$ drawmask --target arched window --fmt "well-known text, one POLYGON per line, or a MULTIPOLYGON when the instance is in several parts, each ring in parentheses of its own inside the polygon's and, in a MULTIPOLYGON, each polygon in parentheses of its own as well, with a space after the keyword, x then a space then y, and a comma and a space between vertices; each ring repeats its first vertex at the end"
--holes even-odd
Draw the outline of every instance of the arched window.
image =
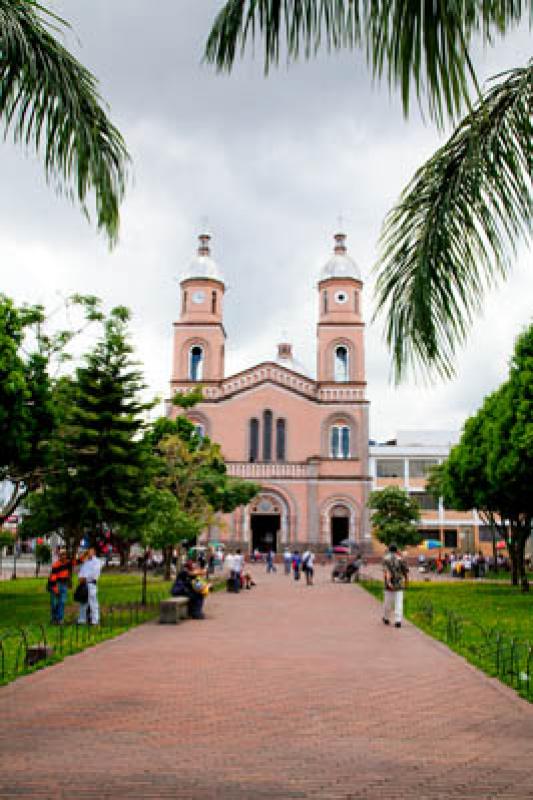
POLYGON ((259 423, 257 419, 254 418, 250 420, 249 431, 249 461, 254 462, 258 460, 259 452, 259 423))
POLYGON ((217 294, 215 290, 212 291, 212 296, 211 309, 212 313, 216 313, 217 299, 217 294))
POLYGON ((331 426, 330 437, 330 453, 332 458, 346 459, 350 457, 350 430, 349 426, 341 424, 331 426))
POLYGON ((205 430, 204 426, 200 423, 194 423, 193 422, 196 435, 201 439, 203 439, 205 435, 205 430))
POLYGON ((266 409, 263 413, 263 461, 272 461, 272 412, 266 409))
POLYGON ((276 461, 285 461, 286 457, 286 421, 283 419, 278 419, 276 423, 276 461))
POLYGON ((189 379, 192 381, 198 381, 202 379, 203 373, 204 356, 203 347, 196 345, 190 349, 189 370, 189 379))
POLYGON ((343 345, 339 345, 335 348, 334 355, 334 380, 337 382, 347 382, 349 379, 349 356, 347 347, 343 345))

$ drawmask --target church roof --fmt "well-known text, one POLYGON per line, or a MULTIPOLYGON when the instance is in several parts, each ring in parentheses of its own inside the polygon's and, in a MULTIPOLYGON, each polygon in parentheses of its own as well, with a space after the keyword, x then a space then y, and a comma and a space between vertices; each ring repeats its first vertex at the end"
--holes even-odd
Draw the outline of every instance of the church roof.
POLYGON ((361 273, 359 268, 355 261, 347 254, 346 241, 346 234, 339 233, 334 236, 335 242, 334 253, 321 270, 319 281, 326 280, 332 278, 348 278, 361 281, 361 273))

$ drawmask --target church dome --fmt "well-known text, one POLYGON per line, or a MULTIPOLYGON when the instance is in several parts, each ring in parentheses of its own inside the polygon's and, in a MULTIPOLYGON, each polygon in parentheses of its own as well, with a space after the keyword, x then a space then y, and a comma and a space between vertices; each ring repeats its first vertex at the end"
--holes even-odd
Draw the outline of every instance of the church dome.
POLYGON ((334 254, 323 267, 320 274, 319 281, 323 281, 332 278, 348 278, 361 281, 361 273, 359 268, 355 261, 347 254, 346 241, 346 234, 339 233, 334 236, 335 242, 334 254))
POLYGON ((306 377, 309 377, 307 370, 301 362, 294 358, 292 351, 292 345, 288 343, 282 343, 278 345, 278 351, 275 363, 292 371, 306 377))
POLYGON ((216 261, 212 258, 209 245, 211 237, 206 234, 199 235, 199 245, 197 255, 190 264, 181 277, 181 281, 200 278, 216 280, 224 284, 224 278, 220 269, 216 261))

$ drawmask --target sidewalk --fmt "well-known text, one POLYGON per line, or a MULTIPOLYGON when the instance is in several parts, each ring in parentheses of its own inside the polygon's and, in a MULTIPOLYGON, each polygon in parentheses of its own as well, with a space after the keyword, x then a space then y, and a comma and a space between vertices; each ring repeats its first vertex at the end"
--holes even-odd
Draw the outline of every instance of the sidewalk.
POLYGON ((207 601, 208 620, 173 627, 148 624, 0 690, 0 798, 93 798, 186 798, 190 800, 290 800, 294 798, 381 798, 385 800, 470 798, 533 798, 533 709, 508 689, 477 672, 464 661, 408 624, 399 630, 382 626, 379 604, 360 587, 330 583, 328 568, 318 568, 318 584, 310 588, 279 573, 268 576, 257 566, 258 588, 240 595, 217 594, 207 601))

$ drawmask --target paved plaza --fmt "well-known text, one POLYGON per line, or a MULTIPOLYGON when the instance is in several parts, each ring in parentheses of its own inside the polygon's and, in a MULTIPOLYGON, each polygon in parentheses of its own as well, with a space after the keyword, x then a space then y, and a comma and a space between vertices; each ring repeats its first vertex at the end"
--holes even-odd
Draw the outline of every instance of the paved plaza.
POLYGON ((0 798, 125 798, 256 799, 329 798, 443 798, 533 798, 533 708, 506 688, 488 678, 407 623, 400 631, 381 624, 379 604, 360 587, 330 583, 327 568, 319 568, 317 584, 312 587, 256 568, 258 588, 237 596, 220 593, 208 599, 207 620, 173 627, 147 624, 0 690, 0 798))

